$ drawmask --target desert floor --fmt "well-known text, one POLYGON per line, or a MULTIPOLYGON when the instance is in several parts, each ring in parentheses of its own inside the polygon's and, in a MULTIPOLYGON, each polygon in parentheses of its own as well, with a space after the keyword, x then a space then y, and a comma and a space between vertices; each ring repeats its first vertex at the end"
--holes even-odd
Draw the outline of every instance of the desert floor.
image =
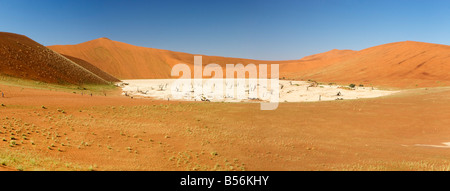
POLYGON ((37 89, 0 85, 0 90, 5 92, 5 98, 0 98, 0 157, 0 170, 239 170, 450 170, 450 150, 443 143, 450 142, 450 87, 422 88, 404 90, 399 93, 377 98, 316 102, 280 103, 278 109, 273 111, 260 111, 258 103, 235 103, 168 101, 123 97, 121 88, 91 96, 87 93, 37 89))

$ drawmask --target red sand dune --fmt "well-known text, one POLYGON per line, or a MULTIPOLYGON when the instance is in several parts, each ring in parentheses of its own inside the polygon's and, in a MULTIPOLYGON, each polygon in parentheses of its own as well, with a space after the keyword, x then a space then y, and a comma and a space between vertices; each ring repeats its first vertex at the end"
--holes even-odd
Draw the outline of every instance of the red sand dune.
POLYGON ((0 32, 0 74, 12 76, 27 79, 37 80, 45 82, 67 84, 65 83, 76 84, 90 83, 99 84, 107 84, 105 80, 57 53, 36 42, 25 36, 11 33, 0 32))
MULTIPOLYGON (((299 60, 279 61, 268 61, 212 56, 203 56, 203 65, 210 63, 215 63, 220 65, 241 63, 245 65, 250 63, 259 64, 280 64, 280 78, 285 77, 292 79, 304 80, 311 79, 323 82, 352 83, 370 85, 377 85, 393 87, 440 86, 450 82, 450 73, 446 72, 450 70, 450 46, 418 42, 407 41, 382 45, 358 51, 346 50, 335 50, 305 57, 299 60)), ((121 79, 170 78, 171 67, 179 63, 186 63, 193 67, 193 54, 135 46, 120 42, 110 40, 106 38, 102 38, 75 45, 58 45, 48 47, 62 54, 73 56, 88 61, 104 71, 121 79)))

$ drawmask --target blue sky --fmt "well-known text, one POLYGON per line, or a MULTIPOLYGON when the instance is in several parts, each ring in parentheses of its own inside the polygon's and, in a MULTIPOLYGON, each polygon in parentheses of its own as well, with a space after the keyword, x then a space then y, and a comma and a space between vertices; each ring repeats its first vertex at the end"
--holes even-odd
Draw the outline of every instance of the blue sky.
POLYGON ((76 44, 102 37, 135 45, 199 54, 270 60, 280 60, 299 59, 305 56, 335 49, 348 49, 359 50, 373 46, 393 42, 410 40, 450 45, 450 1, 446 0, 287 0, 156 0, 6 0, 0 0, 0 31, 12 32, 25 35, 44 45, 67 44, 76 44))

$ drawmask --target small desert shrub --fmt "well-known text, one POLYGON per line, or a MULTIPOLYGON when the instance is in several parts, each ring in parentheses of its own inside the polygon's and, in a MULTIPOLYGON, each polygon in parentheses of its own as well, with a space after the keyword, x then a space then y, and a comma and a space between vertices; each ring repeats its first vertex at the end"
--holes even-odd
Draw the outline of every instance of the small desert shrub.
POLYGON ((350 84, 349 87, 351 88, 355 88, 356 85, 354 84, 350 84))

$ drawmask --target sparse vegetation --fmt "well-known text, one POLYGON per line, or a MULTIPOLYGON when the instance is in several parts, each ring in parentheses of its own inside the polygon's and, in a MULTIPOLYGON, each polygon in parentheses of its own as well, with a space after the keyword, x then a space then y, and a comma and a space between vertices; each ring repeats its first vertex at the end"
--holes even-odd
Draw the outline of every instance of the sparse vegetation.
POLYGON ((36 89, 57 91, 66 92, 73 92, 73 90, 80 90, 78 89, 88 90, 92 92, 97 95, 98 94, 102 94, 103 96, 103 92, 106 92, 111 91, 116 89, 117 87, 112 84, 104 84, 106 85, 98 84, 83 84, 81 88, 79 85, 65 84, 58 84, 42 82, 40 81, 30 80, 3 75, 0 74, 0 84, 18 87, 36 89))
MULTIPOLYGON (((149 162, 156 159, 175 170, 259 170, 258 165, 271 160, 276 165, 286 163, 299 164, 295 167, 302 170, 309 168, 301 165, 305 156, 312 158, 345 154, 351 159, 365 156, 354 157, 352 151, 366 147, 355 144, 342 149, 338 145, 344 145, 340 138, 360 135, 361 129, 356 131, 349 126, 350 122, 338 120, 346 126, 341 127, 348 134, 340 134, 330 128, 326 129, 336 134, 332 138, 321 134, 321 128, 310 128, 313 124, 323 128, 323 123, 317 117, 306 120, 298 120, 296 116, 311 116, 311 112, 320 117, 326 116, 334 120, 326 121, 331 125, 336 125, 335 108, 344 113, 338 117, 346 116, 346 110, 356 112, 363 109, 358 115, 358 120, 370 119, 377 110, 370 106, 370 101, 344 101, 331 104, 323 103, 319 109, 313 104, 302 104, 303 110, 297 110, 295 104, 287 104, 270 114, 254 110, 255 104, 249 105, 220 103, 203 104, 195 103, 174 102, 169 105, 150 100, 139 100, 146 104, 139 105, 135 104, 125 105, 124 102, 115 103, 114 107, 97 104, 79 106, 75 105, 57 105, 39 102, 35 105, 27 106, 8 104, 8 108, 1 110, 0 123, 2 140, 0 144, 0 149, 7 149, 16 154, 30 153, 34 158, 25 160, 16 158, 16 162, 0 159, 1 163, 15 169, 22 165, 23 170, 57 170, 61 169, 78 170, 106 170, 114 168, 127 170, 129 162, 136 162, 136 170, 149 170, 149 162), (68 155, 81 155, 70 160, 78 161, 82 164, 91 164, 93 153, 103 162, 99 167, 89 166, 77 167, 65 160, 68 155), (272 133, 267 133, 267 129, 284 126, 283 131, 277 130, 272 133), (262 146, 268 152, 260 152, 254 145, 262 146), (42 157, 48 157, 49 162, 42 162, 42 157), (267 123, 276 118, 277 124, 267 123), (42 104, 46 105, 49 109, 43 111, 42 104), (16 144, 12 147, 8 146, 12 145, 13 138, 16 144), (67 114, 63 115, 62 109, 66 110, 67 114), (262 132, 263 136, 254 132, 262 132)), ((335 164, 326 163, 326 167, 319 166, 318 169, 346 168, 351 169, 364 169, 373 163, 364 164, 361 168, 338 160, 335 164)), ((429 165, 424 165, 423 169, 444 169, 444 167, 428 161, 429 165)), ((409 162, 413 165, 420 165, 406 160, 401 169, 409 162)), ((373 143, 373 139, 367 139, 368 144, 373 143)), ((389 147, 389 152, 398 151, 389 147)), ((396 169, 389 165, 385 169, 396 169)), ((447 164, 444 159, 441 164, 447 164)), ((387 148, 383 145, 379 148, 387 148)), ((421 157, 413 154, 413 157, 421 157)), ((373 127, 372 123, 367 126, 373 127)))

